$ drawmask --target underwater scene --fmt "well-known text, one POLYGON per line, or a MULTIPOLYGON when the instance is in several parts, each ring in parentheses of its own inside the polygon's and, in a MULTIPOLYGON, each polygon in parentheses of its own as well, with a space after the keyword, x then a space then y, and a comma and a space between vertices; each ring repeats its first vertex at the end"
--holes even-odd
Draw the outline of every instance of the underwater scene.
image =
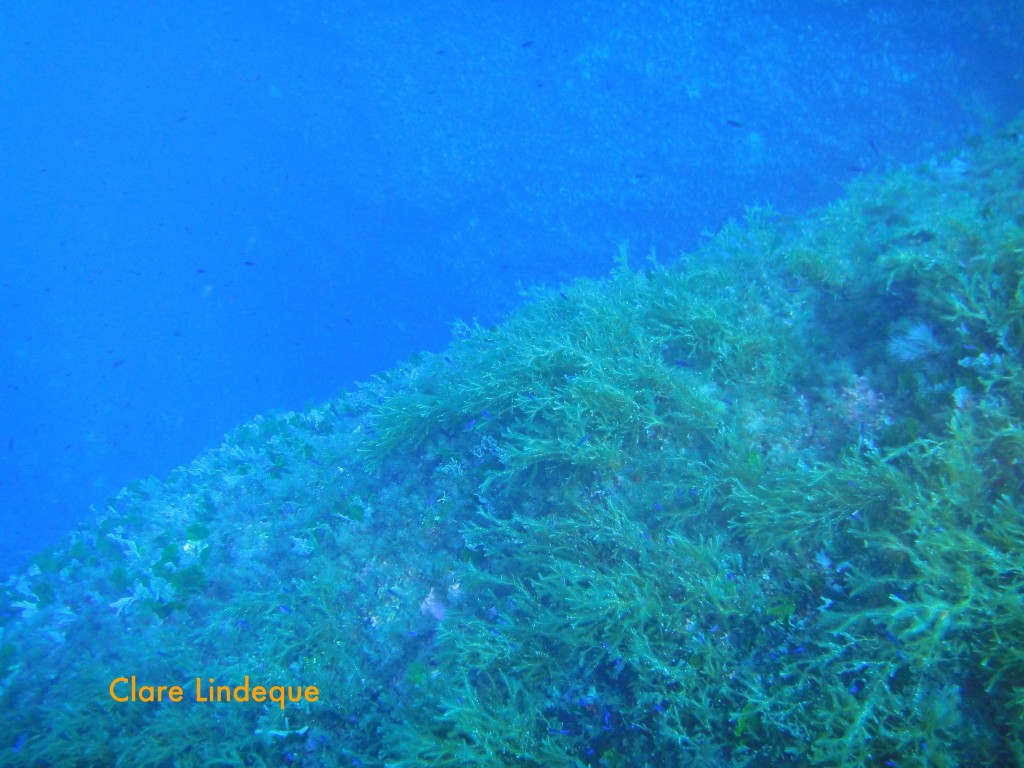
MULTIPOLYGON (((81 440, 94 443, 142 410, 111 378, 151 364, 177 398, 229 415, 279 393, 280 399, 168 473, 148 472, 74 518, 47 517, 45 500, 99 472, 99 460, 61 477, 6 469, 31 436, 9 437, 1 463, 0 766, 609 768, 830 766, 931 767, 1024 765, 1024 116, 1003 120, 978 91, 949 107, 950 133, 924 139, 905 126, 914 112, 931 127, 955 81, 927 85, 895 78, 921 94, 856 136, 795 127, 784 141, 731 106, 705 118, 716 132, 683 188, 668 170, 643 171, 641 144, 660 158, 686 153, 666 123, 637 145, 600 132, 601 152, 563 133, 551 157, 584 157, 596 167, 519 198, 508 190, 542 182, 504 155, 478 135, 453 156, 463 175, 448 189, 429 184, 455 171, 404 172, 394 199, 353 171, 351 196, 374 198, 353 215, 390 234, 353 242, 373 258, 312 288, 295 246, 275 267, 268 228, 230 256, 239 277, 218 282, 222 263, 183 260, 182 316, 189 317, 188 290, 214 309, 181 325, 182 337, 209 326, 208 353, 240 356, 219 377, 254 369, 251 393, 220 387, 180 341, 119 348, 98 328, 99 367, 117 419, 81 440), (248 320, 280 325, 295 357, 244 335, 248 320), (238 324, 216 325, 222 294, 231 306, 268 303, 238 324), (794 161, 852 146, 839 171, 794 161), (895 144, 915 138, 914 150, 882 156, 873 131, 895 144), (600 175, 616 164, 627 169, 629 195, 600 175), (291 295, 296 316, 274 304, 273 284, 291 295), (347 356, 377 368, 362 377, 335 359, 347 356), (310 318, 323 311, 335 323, 326 337, 310 318), (289 389, 255 380, 295 372, 289 389), (459 208, 457 233, 436 224, 459 208), (407 213, 379 219, 392 198, 407 213), (293 407, 328 385, 336 394, 293 407), (252 295, 243 281, 268 272, 252 295), (480 201, 481 188, 509 186, 480 201), (430 199, 432 216, 412 214, 430 199)), ((200 436, 157 406, 130 429, 161 443, 161 461, 200 436)), ((2 368, 41 356, 3 313, 2 368)), ((636 103, 608 88, 596 122, 639 121, 636 103)), ((616 64, 614 43, 579 64, 605 87, 616 64)), ((155 254, 135 277, 174 289, 173 264, 155 254)), ((94 314, 68 301, 67 317, 109 319, 111 337, 131 334, 134 317, 94 314)), ((636 5, 675 36, 687 25, 670 4, 636 5)), ((509 56, 547 56, 543 35, 513 32, 509 56)), ((860 25, 860 2, 794 4, 860 25)), ((592 98, 570 101, 590 75, 553 85, 578 119, 592 98)), ((14 435, 15 415, 23 395, 8 383, 0 423, 14 435)), ((662 50, 646 74, 662 86, 677 72, 662 50)), ((680 86, 695 103, 733 75, 680 86)), ((407 103, 410 125, 459 125, 445 110, 420 119, 407 103)), ((452 55, 466 39, 429 40, 430 56, 452 55)), ((104 277, 72 243, 72 270, 104 277)), ((891 49, 884 56, 889 74, 912 71, 891 49)), ((1024 11, 1010 2, 1006 29, 1024 28, 1024 11)), ((382 82, 401 82, 398 63, 381 62, 382 82)), ((762 13, 740 1, 737 30, 762 13)), ((532 126, 547 106, 510 118, 532 126)), ((769 101, 790 98, 780 73, 769 101)), ((312 191, 298 206, 331 208, 312 191)), ((618 45, 648 39, 623 27, 618 45)), ((395 144, 427 165, 438 157, 395 144)), ((1024 88, 999 103, 1022 107, 1024 88)), ((288 159, 267 174, 287 178, 288 159)))

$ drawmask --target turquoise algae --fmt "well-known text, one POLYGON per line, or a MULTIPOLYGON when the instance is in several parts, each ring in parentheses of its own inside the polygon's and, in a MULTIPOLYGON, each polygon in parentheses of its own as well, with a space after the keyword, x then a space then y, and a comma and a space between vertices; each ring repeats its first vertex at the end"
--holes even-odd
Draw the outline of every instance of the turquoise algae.
POLYGON ((629 265, 626 247, 607 281, 578 280, 558 291, 534 290, 521 308, 494 328, 458 323, 449 349, 418 358, 318 408, 258 418, 167 479, 131 483, 98 516, 4 585, 0 639, 0 748, 8 765, 597 766, 901 766, 1011 765, 1024 763, 1024 374, 1024 124, 914 169, 859 181, 837 203, 795 222, 758 208, 676 263, 629 265), (133 680, 150 689, 150 700, 124 700, 133 680), (298 694, 267 698, 273 686, 298 694))

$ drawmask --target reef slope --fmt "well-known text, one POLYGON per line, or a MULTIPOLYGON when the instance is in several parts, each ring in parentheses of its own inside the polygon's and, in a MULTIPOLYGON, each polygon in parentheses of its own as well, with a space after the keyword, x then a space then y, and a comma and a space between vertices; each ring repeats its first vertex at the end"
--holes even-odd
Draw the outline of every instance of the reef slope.
POLYGON ((671 265, 622 257, 610 278, 532 292, 524 306, 495 328, 459 324, 449 349, 416 359, 317 409, 258 418, 167 479, 132 483, 86 526, 6 583, 0 603, 0 762, 9 765, 597 766, 1014 765, 1024 760, 1024 374, 1024 145, 1021 123, 925 166, 859 182, 837 203, 795 222, 758 209, 671 265), (195 702, 188 687, 197 678, 235 687, 247 676, 254 684, 318 686, 316 703, 195 702), (183 702, 117 702, 107 691, 117 677, 186 688, 183 702))

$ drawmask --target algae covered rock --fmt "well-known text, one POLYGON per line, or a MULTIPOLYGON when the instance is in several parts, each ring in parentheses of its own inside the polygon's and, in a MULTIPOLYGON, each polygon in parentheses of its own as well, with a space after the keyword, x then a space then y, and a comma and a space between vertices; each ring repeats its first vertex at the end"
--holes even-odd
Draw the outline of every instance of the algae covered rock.
POLYGON ((532 292, 523 306, 495 328, 459 324, 448 350, 422 356, 316 409, 256 419, 170 478, 132 483, 90 522, 5 584, 0 612, 0 762, 13 765, 705 766, 1016 764, 1024 758, 1024 430, 1024 146, 1019 125, 924 167, 859 182, 841 201, 800 221, 782 221, 760 208, 678 262, 630 264, 625 246, 610 278, 532 292))

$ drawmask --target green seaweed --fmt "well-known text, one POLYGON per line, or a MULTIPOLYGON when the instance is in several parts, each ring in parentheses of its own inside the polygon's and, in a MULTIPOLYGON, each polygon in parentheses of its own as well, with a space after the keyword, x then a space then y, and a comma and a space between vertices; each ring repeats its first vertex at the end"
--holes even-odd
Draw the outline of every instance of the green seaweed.
POLYGON ((528 292, 524 305, 496 327, 456 324, 453 343, 441 355, 424 354, 325 405, 257 418, 166 479, 133 482, 88 523, 4 585, 0 625, 0 741, 9 765, 145 765, 586 766, 1011 765, 1024 761, 1024 362, 1024 188, 1019 125, 922 168, 857 181, 842 200, 797 222, 758 207, 676 263, 631 265, 624 245, 609 279, 528 292), (321 701, 289 707, 119 704, 105 693, 114 676, 175 683, 209 675, 234 684, 245 676, 319 686, 321 701))

